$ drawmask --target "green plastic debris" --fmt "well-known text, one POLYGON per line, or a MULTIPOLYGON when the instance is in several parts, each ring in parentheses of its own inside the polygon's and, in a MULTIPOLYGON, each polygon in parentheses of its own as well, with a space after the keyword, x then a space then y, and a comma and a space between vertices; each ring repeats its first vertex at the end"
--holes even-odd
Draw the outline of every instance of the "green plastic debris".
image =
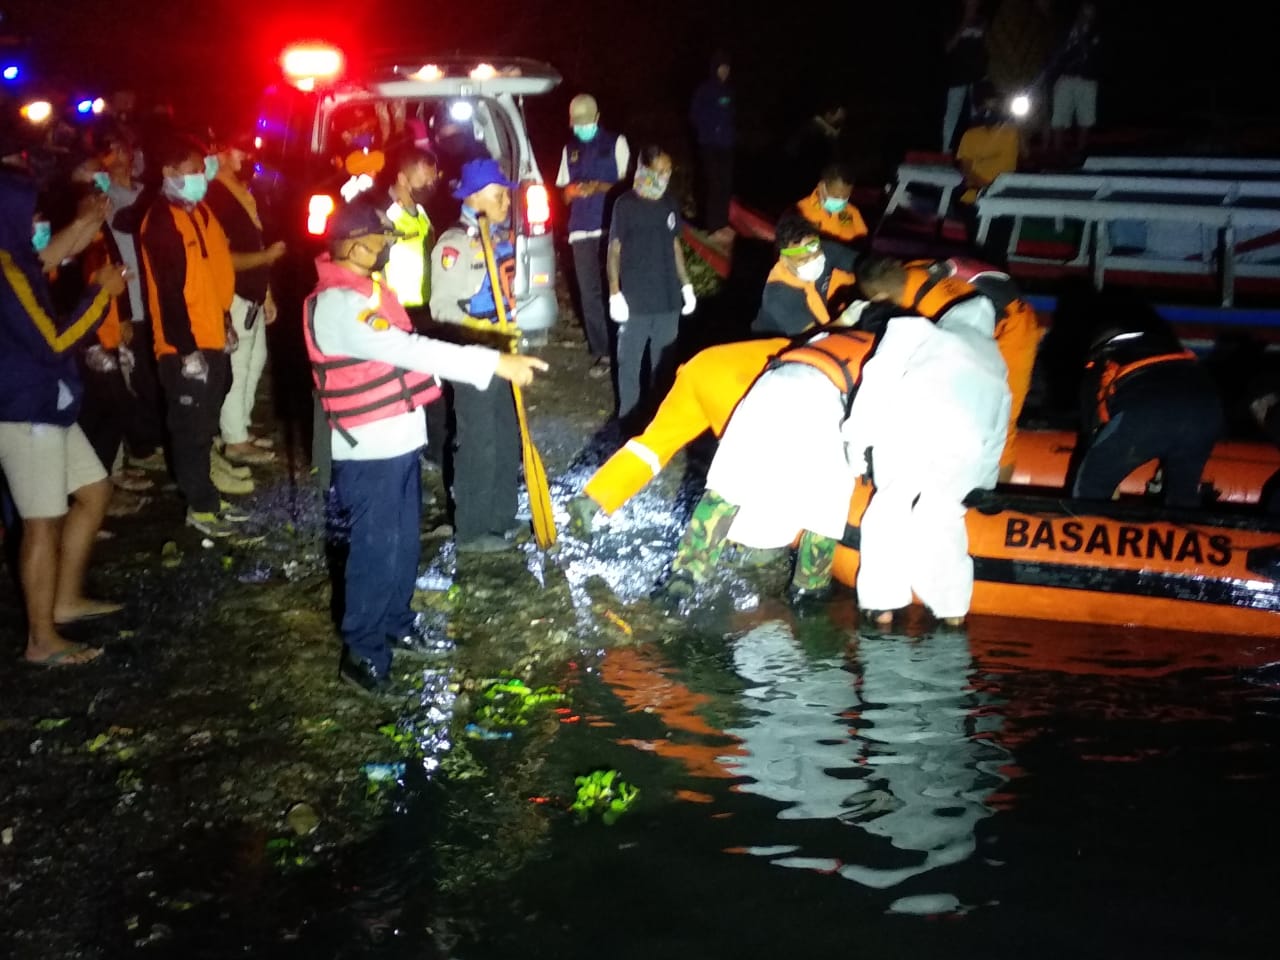
POLYGON ((111 743, 111 738, 108 734, 104 733, 94 738, 93 740, 86 742, 85 746, 87 751, 91 753, 95 753, 102 749, 106 746, 111 743))
POLYGON ((576 778, 577 795, 571 809, 578 814, 580 820, 586 821, 597 811, 606 825, 611 825, 633 805, 639 794, 639 789, 625 782, 617 769, 596 771, 576 778))
POLYGON ((61 728, 70 722, 70 718, 46 718, 37 722, 36 729, 42 732, 49 732, 61 728))
POLYGON ((527 726, 532 718, 544 708, 559 706, 567 702, 568 696, 553 684, 532 688, 517 678, 509 677, 499 680, 489 685, 480 696, 482 702, 476 712, 476 726, 492 730, 501 730, 527 726))
POLYGON ((178 567, 182 560, 182 553, 175 541, 168 541, 163 544, 161 552, 161 562, 163 567, 168 568, 178 567))

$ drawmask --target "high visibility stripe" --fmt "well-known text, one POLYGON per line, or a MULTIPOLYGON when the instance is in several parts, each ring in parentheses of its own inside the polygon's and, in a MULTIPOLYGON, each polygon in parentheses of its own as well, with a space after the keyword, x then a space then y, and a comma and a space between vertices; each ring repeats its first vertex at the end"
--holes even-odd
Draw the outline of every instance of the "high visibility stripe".
POLYGON ((655 478, 662 471, 662 465, 656 453, 633 438, 625 444, 625 448, 647 465, 655 478))
POLYGON ((25 274, 13 261, 11 255, 6 251, 0 250, 0 268, 19 301, 50 348, 56 353, 63 353, 82 339, 102 317, 110 303, 112 297, 104 290, 100 290, 80 319, 59 334, 55 321, 41 307, 25 274))

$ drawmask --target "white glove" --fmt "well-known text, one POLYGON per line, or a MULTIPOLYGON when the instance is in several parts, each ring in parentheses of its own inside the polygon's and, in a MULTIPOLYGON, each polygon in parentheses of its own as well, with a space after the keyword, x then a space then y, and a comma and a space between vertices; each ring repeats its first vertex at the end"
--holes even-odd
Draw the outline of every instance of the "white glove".
POLYGON ((87 368, 96 372, 106 373, 116 370, 118 365, 111 353, 99 344, 94 344, 88 348, 85 354, 85 364, 87 368))
POLYGON ((623 324, 627 322, 629 318, 629 307, 623 294, 621 292, 610 295, 609 304, 609 313, 612 320, 619 324, 623 324))
POLYGON ((209 366, 203 354, 198 350, 183 357, 181 373, 184 378, 207 383, 209 376, 209 366))
POLYGON ((681 289, 681 293, 683 300, 683 307, 680 315, 686 316, 690 315, 696 310, 697 299, 692 284, 684 284, 681 289))
POLYGON ((836 322, 839 326, 852 327, 857 326, 863 313, 871 305, 869 300, 855 300, 848 307, 839 317, 836 322))
POLYGON ((117 356, 119 364, 126 377, 130 376, 136 368, 136 357, 130 348, 122 345, 117 350, 117 356))

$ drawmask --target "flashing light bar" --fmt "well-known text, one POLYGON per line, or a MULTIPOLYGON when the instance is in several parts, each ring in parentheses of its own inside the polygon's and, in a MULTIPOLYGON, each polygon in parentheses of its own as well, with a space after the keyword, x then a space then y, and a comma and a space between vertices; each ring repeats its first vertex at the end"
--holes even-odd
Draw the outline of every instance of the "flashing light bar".
POLYGON ((42 124, 49 120, 53 112, 52 104, 42 99, 25 104, 20 110, 21 115, 29 122, 35 124, 42 124))
POLYGON ((457 100, 450 105, 449 114, 452 120, 458 123, 465 123, 471 121, 474 116, 474 106, 470 101, 464 100, 457 100))
POLYGON ((18 79, 21 73, 19 66, 11 64, 5 66, 1 75, 5 81, 14 81, 18 79))
POLYGON ((425 82, 431 82, 440 80, 444 77, 444 73, 439 66, 429 63, 410 75, 410 79, 425 82))
POLYGON ((472 79, 480 81, 494 79, 497 75, 497 71, 493 65, 486 63, 481 63, 471 70, 469 75, 472 79))
POLYGON ((93 107, 93 101, 90 99, 82 99, 76 105, 76 113, 83 115, 91 114, 93 107))
POLYGON ((314 44, 292 46, 286 49, 281 58, 281 66, 286 77, 298 88, 305 91, 313 90, 317 80, 325 80, 334 78, 342 71, 344 63, 342 53, 334 47, 314 44))

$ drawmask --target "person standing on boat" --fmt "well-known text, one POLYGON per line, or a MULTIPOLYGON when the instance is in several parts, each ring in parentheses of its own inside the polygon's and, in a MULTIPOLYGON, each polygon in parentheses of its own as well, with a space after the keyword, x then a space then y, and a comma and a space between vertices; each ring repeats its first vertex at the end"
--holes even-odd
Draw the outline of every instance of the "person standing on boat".
POLYGON ((825 242, 848 246, 862 240, 868 236, 868 230, 860 211, 850 201, 855 179, 848 165, 837 162, 828 165, 823 171, 819 183, 809 196, 797 202, 795 206, 800 215, 818 231, 825 242))
POLYGON ((994 341, 994 313, 988 300, 974 301, 976 308, 950 310, 936 322, 917 314, 889 318, 873 355, 862 369, 862 382, 853 401, 844 430, 850 459, 876 486, 861 523, 861 563, 857 582, 858 602, 865 614, 880 626, 891 624, 895 612, 910 605, 915 593, 938 618, 952 625, 961 624, 969 609, 973 585, 973 563, 969 553, 963 500, 973 489, 991 489, 996 483, 1009 418, 1010 400, 1006 368, 994 341))
POLYGON ((974 110, 974 86, 987 77, 989 58, 986 39, 987 23, 982 14, 980 0, 964 0, 962 16, 956 30, 946 44, 946 69, 948 76, 948 87, 942 129, 941 151, 945 153, 950 152, 953 146, 957 129, 965 112, 974 110))
POLYGON ((1200 484, 1203 470, 1224 427, 1222 402, 1209 375, 1160 318, 1154 315, 1129 325, 1109 325, 1094 338, 1088 357, 1082 389, 1082 430, 1072 494, 1080 499, 1113 500, 1122 481, 1143 463, 1159 460, 1164 504, 1171 507, 1193 508, 1201 505, 1200 484))
POLYGON ((1066 132, 1074 126, 1076 132, 1076 153, 1082 156, 1086 150, 1089 136, 1096 122, 1099 67, 1099 36, 1096 24, 1096 3, 1086 0, 1080 4, 1075 21, 1048 72, 1055 74, 1051 122, 1053 149, 1060 154, 1064 150, 1066 132))

